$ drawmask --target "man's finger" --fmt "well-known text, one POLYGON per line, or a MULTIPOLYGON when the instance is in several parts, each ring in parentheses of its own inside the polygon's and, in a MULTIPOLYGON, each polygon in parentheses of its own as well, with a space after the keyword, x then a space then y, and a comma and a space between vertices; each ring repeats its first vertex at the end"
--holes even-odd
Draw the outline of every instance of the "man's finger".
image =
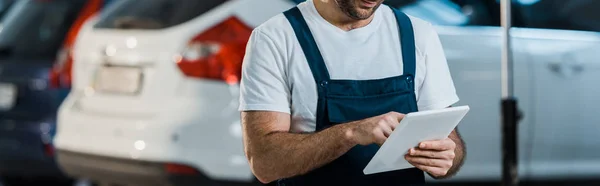
POLYGON ((384 120, 388 122, 386 124, 390 127, 392 131, 395 130, 396 126, 400 123, 392 116, 387 116, 383 119, 386 119, 384 120))
POLYGON ((452 167, 452 160, 434 159, 430 158, 418 157, 410 156, 406 156, 405 159, 410 163, 414 165, 422 165, 426 166, 435 167, 441 168, 448 169, 452 167))
POLYGON ((385 137, 379 137, 381 138, 377 138, 376 143, 377 145, 382 146, 386 139, 385 137))
POLYGON ((455 156, 455 155, 454 151, 446 150, 448 151, 438 151, 428 150, 417 148, 413 148, 409 150, 408 155, 415 157, 424 157, 438 159, 453 160, 455 156))
POLYGON ((390 112, 390 116, 391 114, 395 119, 398 124, 405 116, 406 115, 401 113, 395 112, 390 112))
POLYGON ((386 121, 382 120, 379 124, 379 126, 382 131, 384 135, 384 136, 389 137, 393 130, 391 126, 386 121))
POLYGON ((437 140, 421 142, 419 145, 419 148, 429 150, 435 150, 440 151, 453 150, 456 146, 455 142, 448 138, 447 139, 441 140, 437 140))
POLYGON ((380 146, 384 143, 387 138, 381 128, 376 128, 373 135, 375 143, 379 145, 380 146))

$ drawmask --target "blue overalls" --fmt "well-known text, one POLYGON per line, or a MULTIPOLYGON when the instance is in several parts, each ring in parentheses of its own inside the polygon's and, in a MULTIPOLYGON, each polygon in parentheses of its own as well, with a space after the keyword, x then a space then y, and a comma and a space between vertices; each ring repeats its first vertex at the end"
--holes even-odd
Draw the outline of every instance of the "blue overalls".
MULTIPOLYGON (((295 7, 283 13, 290 23, 304 52, 318 88, 318 99, 316 121, 316 131, 322 130, 333 125, 359 120, 395 111, 401 113, 409 113, 418 111, 414 86, 414 80, 416 69, 416 60, 414 35, 411 21, 407 15, 393 8, 398 24, 400 35, 401 50, 403 58, 403 75, 379 79, 365 80, 350 80, 330 79, 324 60, 310 31, 299 9, 295 7)), ((368 175, 363 174, 363 170, 380 147, 375 144, 366 146, 358 145, 354 147, 345 154, 328 164, 303 175, 276 181, 275 185, 338 185, 342 186, 357 185, 374 185, 378 186, 393 185, 416 185, 424 183, 424 172, 415 168, 368 175)), ((399 157, 405 154, 398 154, 399 157)))

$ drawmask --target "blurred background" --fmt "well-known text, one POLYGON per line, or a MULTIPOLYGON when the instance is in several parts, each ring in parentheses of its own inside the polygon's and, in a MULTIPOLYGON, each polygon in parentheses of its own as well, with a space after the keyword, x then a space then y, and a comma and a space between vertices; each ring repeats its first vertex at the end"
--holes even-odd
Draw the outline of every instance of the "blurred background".
MULTIPOLYGON (((33 185, 258 185, 248 166, 243 152, 238 104, 240 70, 246 44, 252 29, 273 16, 295 6, 301 0, 0 0, 0 186, 33 185)), ((512 31, 515 91, 523 117, 519 124, 518 153, 519 177, 527 185, 600 185, 600 136, 600 20, 600 0, 513 0, 512 16, 514 27, 512 31)), ((436 25, 462 105, 470 105, 471 111, 458 127, 467 143, 468 156, 461 172, 452 179, 439 181, 428 179, 433 185, 499 185, 501 177, 501 138, 500 111, 501 89, 500 73, 501 49, 500 0, 385 0, 387 4, 436 25)))

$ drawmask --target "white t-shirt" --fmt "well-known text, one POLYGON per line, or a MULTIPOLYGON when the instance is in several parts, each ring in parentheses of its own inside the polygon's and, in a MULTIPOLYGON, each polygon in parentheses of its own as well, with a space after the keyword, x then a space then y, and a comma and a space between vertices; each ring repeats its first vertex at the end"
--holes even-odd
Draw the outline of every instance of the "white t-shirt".
MULTIPOLYGON (((290 24, 283 14, 279 14, 256 28, 253 32, 248 43, 242 71, 240 104, 239 111, 271 111, 287 113, 291 115, 291 132, 314 132, 316 127, 317 91, 317 86, 302 49, 290 24)), ((330 74, 331 79, 341 79, 362 80, 383 78, 403 75, 403 66, 397 22, 393 12, 388 6, 381 5, 374 14, 373 20, 366 26, 349 31, 345 31, 327 22, 317 11, 312 0, 308 0, 298 5, 316 41, 330 74)), ((449 70, 443 49, 438 36, 431 24, 422 20, 411 16, 415 36, 416 50, 416 65, 415 90, 419 110, 425 110, 445 108, 459 101, 449 70)))

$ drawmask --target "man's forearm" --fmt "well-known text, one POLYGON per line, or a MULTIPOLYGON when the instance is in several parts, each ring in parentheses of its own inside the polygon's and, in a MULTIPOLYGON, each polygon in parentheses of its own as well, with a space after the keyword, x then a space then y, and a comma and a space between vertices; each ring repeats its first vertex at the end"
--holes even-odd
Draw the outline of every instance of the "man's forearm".
POLYGON ((306 173, 314 169, 322 166, 334 160, 344 154, 351 148, 356 145, 346 136, 347 126, 343 125, 337 125, 319 132, 310 134, 297 134, 286 132, 276 132, 270 133, 265 136, 259 141, 252 145, 253 152, 251 152, 250 163, 253 167, 256 174, 261 175, 264 181, 269 182, 277 179, 290 177, 306 173))
POLYGON ((448 170, 448 175, 451 176, 455 175, 459 170, 462 166, 464 162, 464 159, 466 155, 466 151, 465 147, 464 142, 463 140, 459 138, 458 139, 450 138, 456 143, 455 156, 453 163, 453 165, 449 171, 448 170))

